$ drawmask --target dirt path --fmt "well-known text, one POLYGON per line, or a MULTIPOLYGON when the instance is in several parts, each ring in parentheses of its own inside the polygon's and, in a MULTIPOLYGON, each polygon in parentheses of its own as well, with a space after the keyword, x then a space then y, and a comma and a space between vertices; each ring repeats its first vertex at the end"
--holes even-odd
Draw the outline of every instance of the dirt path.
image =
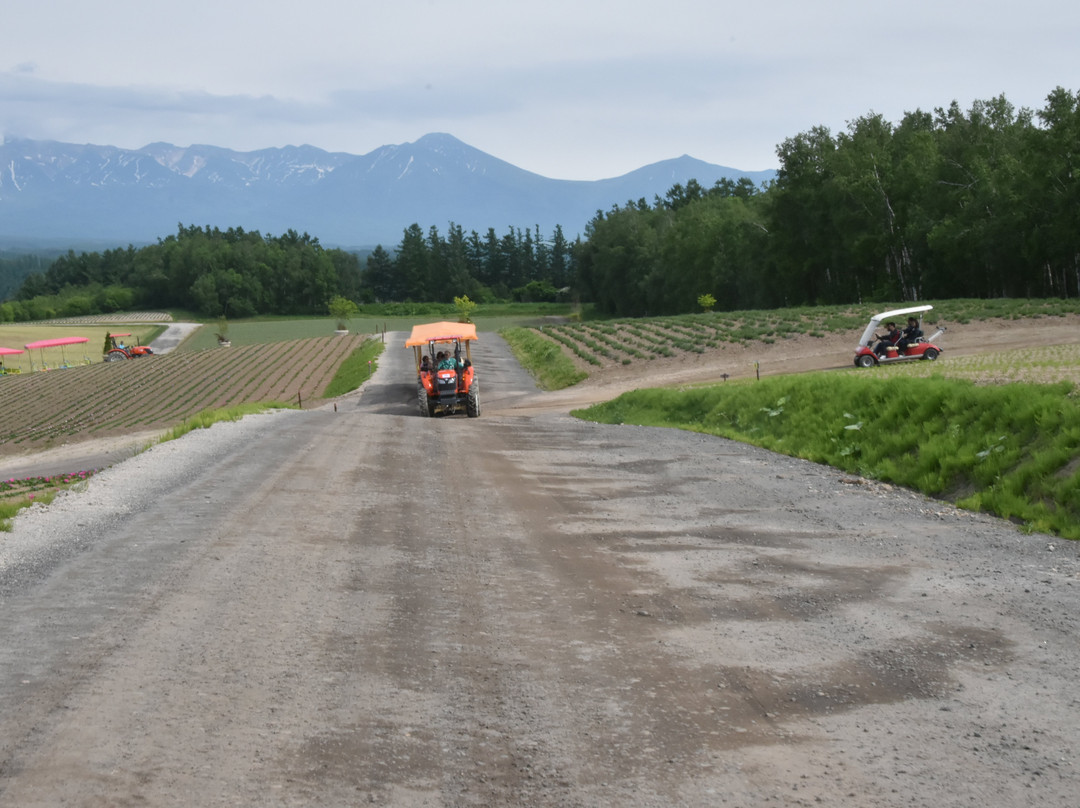
POLYGON ((962 806, 1069 805, 1080 790, 1080 726, 1074 676, 1080 664, 1080 544, 1059 542, 824 468, 721 440, 672 430, 593 425, 536 407, 539 397, 500 341, 480 342, 484 414, 480 419, 416 418, 405 349, 389 348, 365 393, 316 412, 285 413, 199 431, 101 473, 85 491, 19 520, 0 573, 0 805, 486 805, 713 805, 962 806))

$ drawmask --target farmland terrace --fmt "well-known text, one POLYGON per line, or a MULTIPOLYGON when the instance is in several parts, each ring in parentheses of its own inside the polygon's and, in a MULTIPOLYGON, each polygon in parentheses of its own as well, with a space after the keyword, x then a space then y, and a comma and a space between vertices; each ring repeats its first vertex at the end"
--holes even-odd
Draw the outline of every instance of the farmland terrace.
POLYGON ((341 363, 366 338, 353 335, 342 337, 332 336, 258 345, 185 352, 3 377, 0 381, 0 410, 5 414, 0 429, 0 457, 34 452, 89 440, 164 430, 203 410, 254 402, 278 402, 301 406, 319 398, 341 363))

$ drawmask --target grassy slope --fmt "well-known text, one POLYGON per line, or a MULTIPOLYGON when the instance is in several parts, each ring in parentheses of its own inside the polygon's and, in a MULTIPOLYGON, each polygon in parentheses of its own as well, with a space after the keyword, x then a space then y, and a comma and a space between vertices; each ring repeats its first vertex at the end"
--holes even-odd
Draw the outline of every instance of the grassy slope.
POLYGON ((574 414, 598 422, 668 426, 714 434, 832 466, 845 471, 902 485, 965 507, 1010 518, 1033 529, 1080 539, 1080 405, 1069 383, 984 385, 956 379, 883 377, 846 371, 767 378, 759 382, 730 383, 698 388, 638 390, 574 414))

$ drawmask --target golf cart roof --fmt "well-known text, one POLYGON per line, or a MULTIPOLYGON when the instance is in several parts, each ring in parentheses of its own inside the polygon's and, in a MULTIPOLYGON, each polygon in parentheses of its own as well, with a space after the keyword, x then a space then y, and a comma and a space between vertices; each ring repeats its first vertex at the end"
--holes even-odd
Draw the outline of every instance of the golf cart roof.
POLYGON ((468 341, 478 340, 475 324, 450 322, 445 321, 414 326, 411 334, 406 343, 406 347, 422 346, 432 342, 441 342, 468 341))
POLYGON ((934 309, 932 305, 922 305, 913 307, 894 310, 884 312, 873 315, 872 320, 878 323, 896 318, 909 316, 934 309))

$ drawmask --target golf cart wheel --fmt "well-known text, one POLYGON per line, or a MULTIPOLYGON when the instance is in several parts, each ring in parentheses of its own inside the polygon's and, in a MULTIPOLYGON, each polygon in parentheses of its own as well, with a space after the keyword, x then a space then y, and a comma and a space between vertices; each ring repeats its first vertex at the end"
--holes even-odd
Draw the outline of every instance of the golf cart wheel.
POLYGON ((875 366, 875 361, 873 357, 867 354, 863 354, 856 357, 855 361, 856 367, 869 368, 875 366))
POLYGON ((417 389, 418 405, 421 417, 430 417, 433 413, 433 407, 429 400, 426 389, 422 384, 418 384, 417 389))
POLYGON ((466 401, 466 413, 468 417, 473 418, 480 416, 480 407, 478 385, 475 381, 469 389, 466 401))
POLYGON ((117 349, 111 349, 105 356, 105 361, 110 362, 123 361, 128 359, 128 355, 123 350, 117 349))
POLYGON ((932 361, 937 360, 939 353, 936 349, 932 348, 927 348, 922 355, 923 360, 932 361))

